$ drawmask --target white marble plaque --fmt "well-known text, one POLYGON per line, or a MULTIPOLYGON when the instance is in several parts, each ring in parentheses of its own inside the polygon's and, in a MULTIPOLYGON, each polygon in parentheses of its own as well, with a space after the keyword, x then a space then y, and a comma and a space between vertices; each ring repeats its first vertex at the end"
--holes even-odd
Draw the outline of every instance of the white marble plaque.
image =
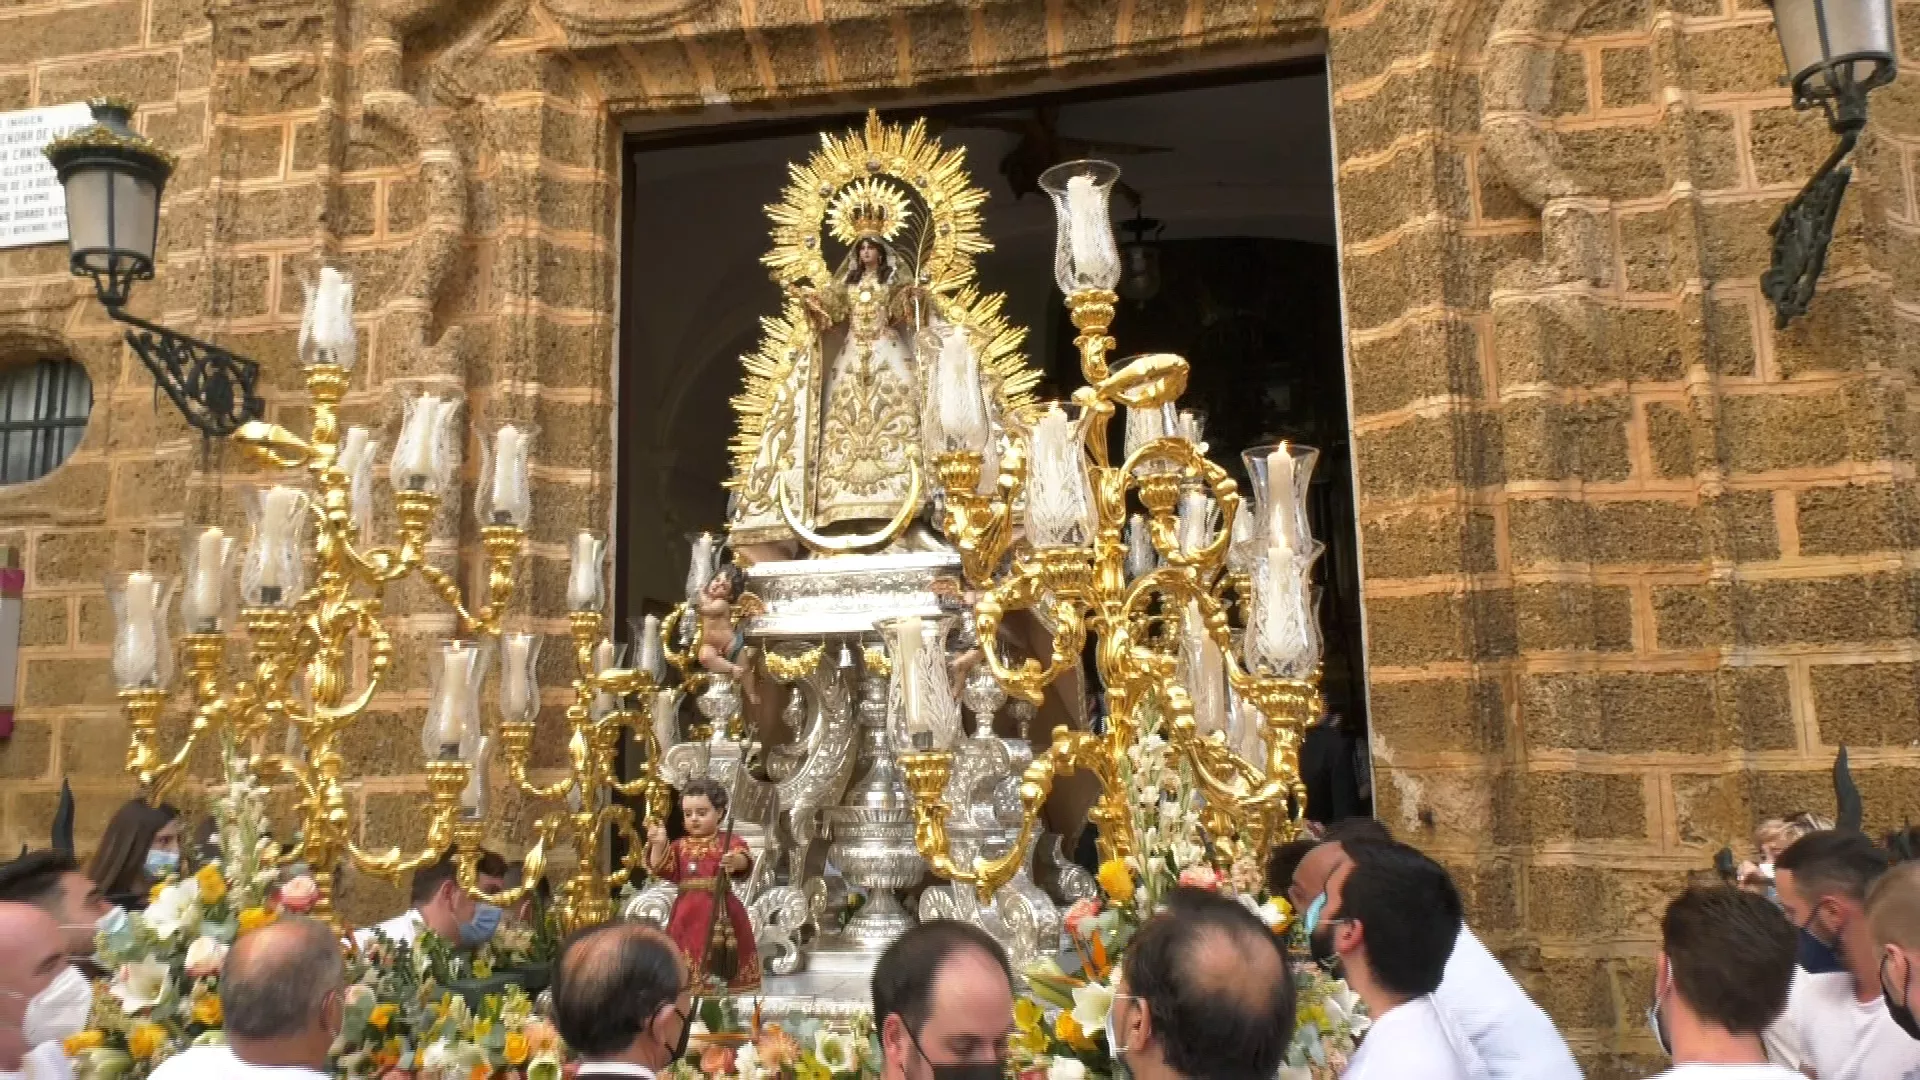
POLYGON ((60 242, 67 240, 64 198, 54 170, 43 154, 44 147, 55 138, 92 123, 90 108, 83 102, 0 113, 0 248, 60 242))

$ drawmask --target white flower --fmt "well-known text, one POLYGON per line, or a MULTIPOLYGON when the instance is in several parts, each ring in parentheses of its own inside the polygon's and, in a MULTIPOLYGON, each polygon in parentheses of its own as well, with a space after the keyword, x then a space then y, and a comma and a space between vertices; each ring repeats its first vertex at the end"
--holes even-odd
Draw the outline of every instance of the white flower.
POLYGON ((449 1046, 445 1038, 429 1044, 421 1054, 421 1065, 424 1070, 435 1070, 444 1068, 450 1058, 449 1046))
POLYGON ((1091 983, 1084 986, 1075 987, 1072 991, 1074 1006, 1071 1012, 1072 1017, 1084 1032, 1090 1033, 1103 1030, 1114 999, 1114 991, 1110 985, 1091 983))
POLYGON ((193 877, 188 877, 161 890, 144 914, 144 920, 161 941, 169 940, 189 921, 198 922, 198 909, 199 889, 197 882, 193 877))
POLYGON ((123 964, 110 983, 109 992, 119 1000, 122 1011, 130 1015, 156 1005, 167 993, 170 983, 170 968, 165 962, 143 961, 123 964))
POLYGON ((850 1035, 832 1033, 823 1029, 815 1034, 815 1054, 821 1064, 834 1073, 850 1071, 855 1067, 856 1062, 854 1042, 850 1035))
POLYGON ((228 947, 212 937, 202 935, 194 940, 187 949, 184 960, 184 967, 187 974, 197 978, 220 974, 228 947))
POLYGON ((737 1048, 735 1060, 735 1069, 741 1080, 757 1080, 761 1073, 756 1043, 749 1041, 737 1048))
POLYGON ((1279 927, 1287 920, 1287 915, 1275 899, 1270 899, 1258 907, 1255 912, 1272 930, 1279 927))
POLYGON ((1050 1063, 1047 1074, 1048 1080, 1086 1080, 1087 1072, 1085 1065, 1078 1059, 1068 1056, 1056 1056, 1050 1063))

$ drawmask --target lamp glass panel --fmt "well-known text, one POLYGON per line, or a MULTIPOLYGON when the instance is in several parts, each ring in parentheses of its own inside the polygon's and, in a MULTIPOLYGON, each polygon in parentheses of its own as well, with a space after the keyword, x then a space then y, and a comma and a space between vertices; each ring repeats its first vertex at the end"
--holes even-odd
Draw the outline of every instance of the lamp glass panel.
POLYGON ((87 269, 104 272, 108 269, 108 258, 103 249, 110 247, 111 227, 107 210, 107 193, 112 174, 105 169, 85 168, 70 173, 64 184, 67 226, 70 251, 92 251, 86 259, 87 269))
POLYGON ((1877 62, 1891 62, 1894 52, 1891 0, 1775 0, 1773 7, 1776 26, 1789 72, 1797 83, 1804 79, 1813 80, 1805 89, 1815 96, 1826 96, 1832 89, 1816 71, 1832 57, 1866 57, 1852 63, 1854 79, 1865 80, 1873 71, 1877 62))
POLYGON ((115 172, 113 176, 113 246, 119 251, 134 254, 146 260, 151 265, 156 245, 158 194, 153 185, 144 178, 131 173, 115 172))

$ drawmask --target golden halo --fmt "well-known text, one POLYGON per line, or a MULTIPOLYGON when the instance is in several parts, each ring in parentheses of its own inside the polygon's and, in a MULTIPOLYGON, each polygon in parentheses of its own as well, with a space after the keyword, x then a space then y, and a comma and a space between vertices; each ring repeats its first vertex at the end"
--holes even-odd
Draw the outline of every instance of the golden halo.
POLYGON ((843 244, 852 245, 862 238, 876 236, 889 242, 906 226, 912 215, 912 206, 905 193, 895 186, 877 178, 866 178, 847 185, 835 195, 828 209, 826 217, 830 235, 843 244))

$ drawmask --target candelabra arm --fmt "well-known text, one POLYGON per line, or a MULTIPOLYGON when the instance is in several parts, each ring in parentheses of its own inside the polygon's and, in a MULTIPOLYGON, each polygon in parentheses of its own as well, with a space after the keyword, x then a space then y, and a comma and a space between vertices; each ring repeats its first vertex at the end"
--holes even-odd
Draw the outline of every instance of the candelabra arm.
POLYGON ((241 425, 231 437, 253 460, 266 466, 285 469, 297 468, 307 464, 314 452, 311 444, 280 425, 254 420, 241 425))
POLYGON ((364 851, 349 838, 344 841, 343 850, 356 867, 366 872, 391 879, 430 865, 445 856, 453 843, 456 822, 461 813, 460 798, 468 783, 472 766, 465 761, 439 759, 427 762, 428 781, 433 804, 424 847, 408 855, 396 846, 377 854, 364 851))
POLYGON ((1044 667, 1034 659, 1025 659, 1016 667, 1008 664, 1001 652, 997 633, 1006 611, 1033 607, 1041 598, 1045 575, 1020 566, 1011 580, 985 594, 976 604, 975 613, 980 648, 990 670, 1007 691, 1035 705, 1042 703, 1046 686, 1080 663, 1085 643, 1085 616, 1078 602, 1056 590, 1049 615, 1055 626, 1048 663, 1044 667))
POLYGON ((482 825, 479 821, 468 819, 456 823, 452 828, 456 881, 463 890, 476 900, 504 907, 514 905, 536 888, 544 874, 547 844, 552 832, 548 820, 543 820, 535 827, 540 836, 524 856, 523 885, 492 892, 480 888, 478 882, 478 863, 482 855, 481 844, 482 825))
POLYGON ((634 827, 630 808, 623 806, 610 806, 603 809, 603 826, 610 826, 626 841, 627 851, 620 861, 620 867, 607 875, 607 885, 610 890, 618 890, 630 880, 635 870, 644 867, 643 839, 634 827))
MULTIPOLYGON (((435 566, 422 561, 415 570, 417 574, 436 591, 444 603, 455 613, 462 631, 470 633, 484 633, 487 629, 482 626, 481 619, 464 606, 461 590, 457 582, 449 575, 435 566)), ((487 614, 483 608, 481 615, 487 614)))

